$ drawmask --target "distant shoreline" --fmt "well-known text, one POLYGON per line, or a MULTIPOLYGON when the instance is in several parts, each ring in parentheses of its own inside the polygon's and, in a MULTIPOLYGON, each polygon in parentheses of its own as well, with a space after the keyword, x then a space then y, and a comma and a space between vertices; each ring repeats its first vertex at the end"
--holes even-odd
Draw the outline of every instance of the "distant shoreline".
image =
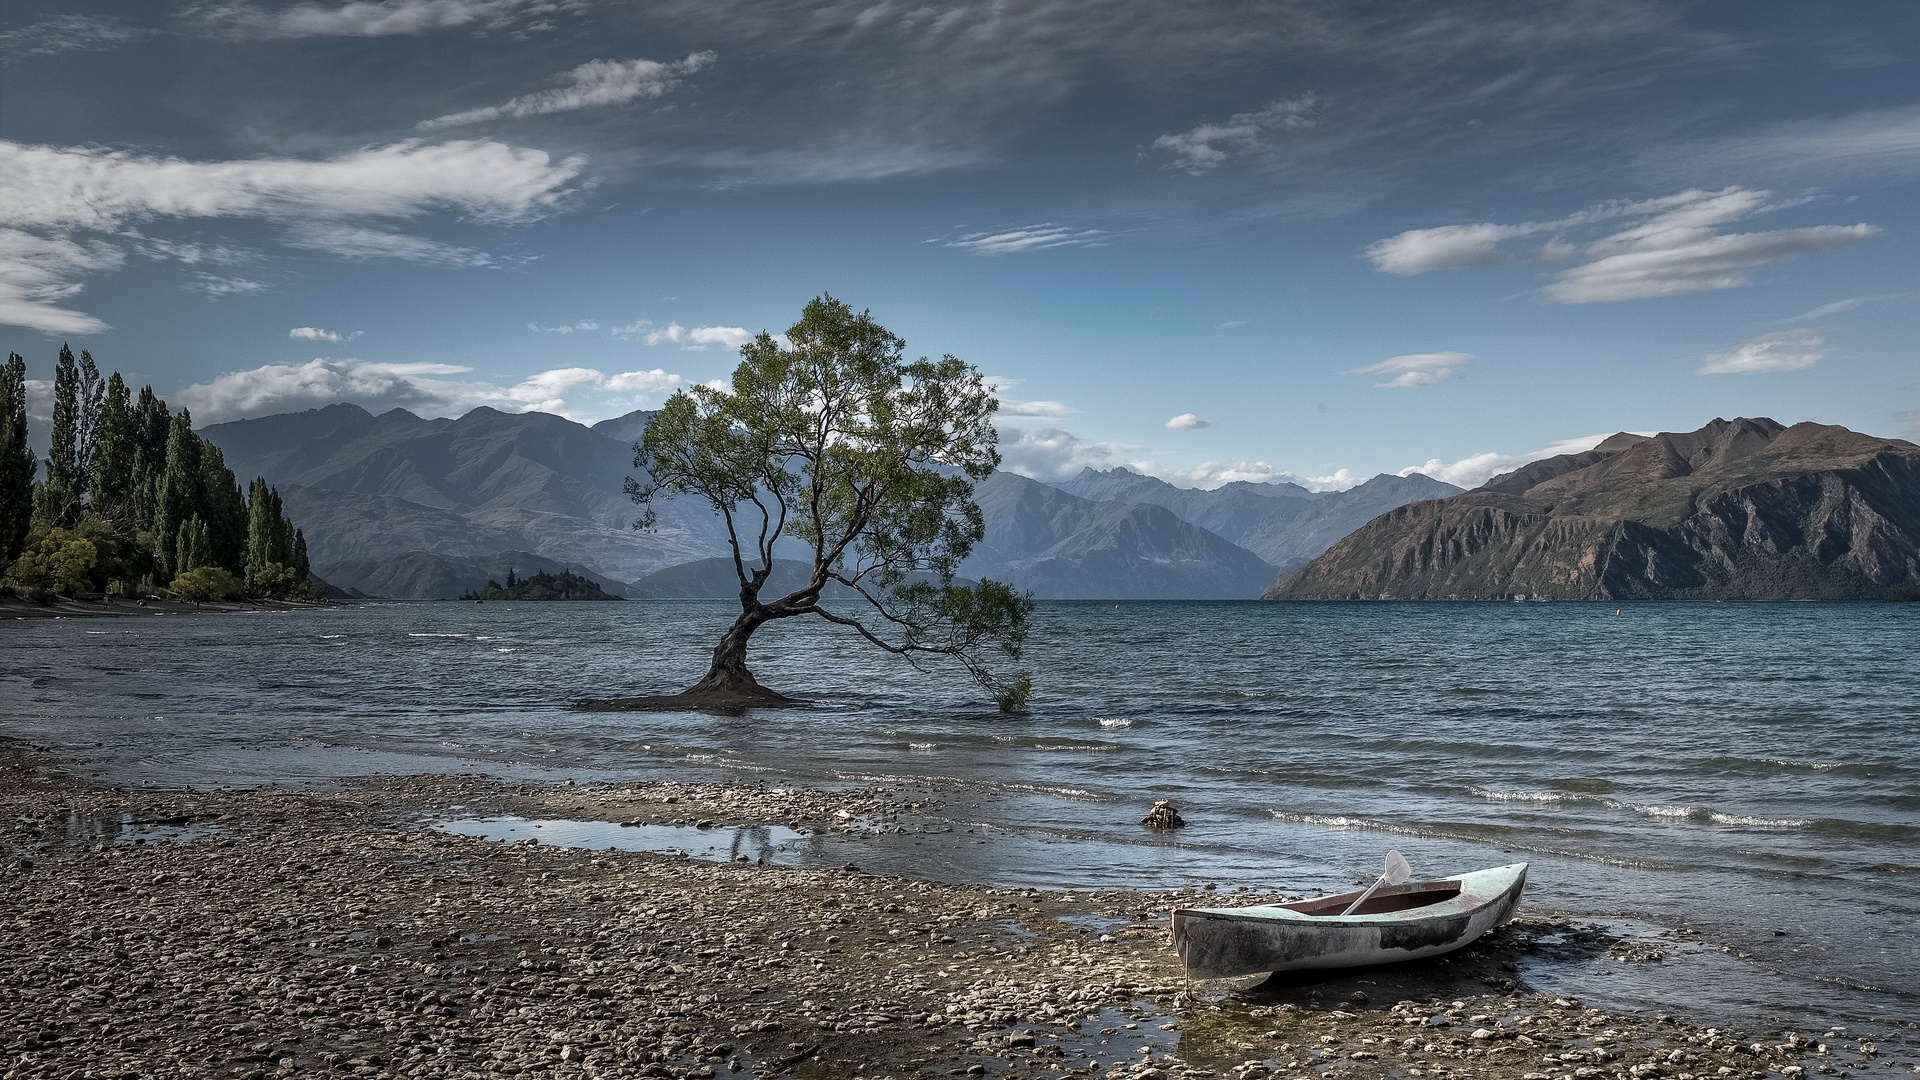
POLYGON ((317 610, 328 605, 279 600, 200 602, 158 599, 138 600, 81 599, 61 597, 43 604, 17 596, 0 596, 0 619, 98 618, 268 611, 317 610))

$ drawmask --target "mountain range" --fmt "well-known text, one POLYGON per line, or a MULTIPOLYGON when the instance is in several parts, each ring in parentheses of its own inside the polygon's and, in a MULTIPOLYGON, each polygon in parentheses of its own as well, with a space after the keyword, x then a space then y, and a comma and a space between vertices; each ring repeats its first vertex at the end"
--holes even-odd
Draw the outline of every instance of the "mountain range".
MULTIPOLYGON (((457 596, 517 565, 523 574, 571 567, 616 593, 640 596, 731 595, 737 587, 726 564, 695 566, 728 552, 724 523, 703 504, 682 500, 661 503, 655 530, 634 531, 635 508, 622 491, 634 469, 632 444, 653 414, 641 411, 587 426, 554 415, 478 408, 456 419, 424 419, 399 408, 377 415, 349 403, 209 426, 201 433, 220 447, 237 476, 264 476, 279 489, 291 517, 305 529, 315 570, 341 589, 379 596, 457 596)), ((1125 469, 1089 470, 1062 484, 1047 484, 1008 472, 997 472, 975 490, 988 531, 960 573, 1010 582, 1043 598, 1235 599, 1256 597, 1285 569, 1299 565, 1369 518, 1411 500, 1437 498, 1460 490, 1421 475, 1380 476, 1346 492, 1314 492, 1292 484, 1235 483, 1210 491, 1181 488, 1125 469)), ((778 554, 804 557, 797 541, 778 554)))
POLYGON ((1720 418, 1692 433, 1614 434, 1591 451, 1538 460, 1467 493, 1397 507, 1360 527, 1265 594, 1276 599, 1480 598, 1513 596, 1558 599, 1865 599, 1897 595, 1920 585, 1920 446, 1828 425, 1720 418))

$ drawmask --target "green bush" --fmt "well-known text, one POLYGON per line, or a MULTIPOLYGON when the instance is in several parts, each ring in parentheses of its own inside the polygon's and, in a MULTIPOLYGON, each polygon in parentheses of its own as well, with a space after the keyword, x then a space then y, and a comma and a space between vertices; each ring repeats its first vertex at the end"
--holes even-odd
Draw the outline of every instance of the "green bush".
POLYGON ((94 541, 70 529, 53 529, 44 538, 24 551, 6 571, 6 578, 30 591, 51 591, 72 596, 95 591, 95 572, 101 561, 99 548, 94 541))
POLYGON ((308 583, 296 568, 277 563, 269 563, 252 571, 250 583, 251 596, 268 598, 304 600, 309 596, 308 583))
POLYGON ((215 567, 199 567, 176 576, 170 586, 171 591, 185 599, 197 602, 240 599, 245 597, 245 589, 241 581, 228 571, 215 567))

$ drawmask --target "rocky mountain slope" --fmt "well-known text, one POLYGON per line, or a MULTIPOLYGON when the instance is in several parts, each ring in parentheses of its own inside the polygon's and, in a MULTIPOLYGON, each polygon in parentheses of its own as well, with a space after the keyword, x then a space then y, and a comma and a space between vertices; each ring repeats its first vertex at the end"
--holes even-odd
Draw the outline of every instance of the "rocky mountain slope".
POLYGON ((1920 583, 1920 445, 1810 422, 1785 427, 1771 419, 1714 420, 1695 432, 1612 436, 1593 451, 1538 461, 1460 496, 1408 504, 1375 518, 1266 593, 1276 599, 1537 597, 1559 599, 1833 599, 1886 597, 1920 583))

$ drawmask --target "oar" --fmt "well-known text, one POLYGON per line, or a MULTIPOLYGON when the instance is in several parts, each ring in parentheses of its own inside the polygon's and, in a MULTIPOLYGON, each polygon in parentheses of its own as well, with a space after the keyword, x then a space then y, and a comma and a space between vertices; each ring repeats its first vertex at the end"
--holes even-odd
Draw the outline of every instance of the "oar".
POLYGON ((1350 914, 1360 907, 1383 884, 1398 886, 1409 882, 1412 876, 1410 866, 1405 858, 1396 850, 1389 850, 1385 857, 1382 875, 1359 896, 1348 908, 1341 912, 1342 916, 1350 914))

